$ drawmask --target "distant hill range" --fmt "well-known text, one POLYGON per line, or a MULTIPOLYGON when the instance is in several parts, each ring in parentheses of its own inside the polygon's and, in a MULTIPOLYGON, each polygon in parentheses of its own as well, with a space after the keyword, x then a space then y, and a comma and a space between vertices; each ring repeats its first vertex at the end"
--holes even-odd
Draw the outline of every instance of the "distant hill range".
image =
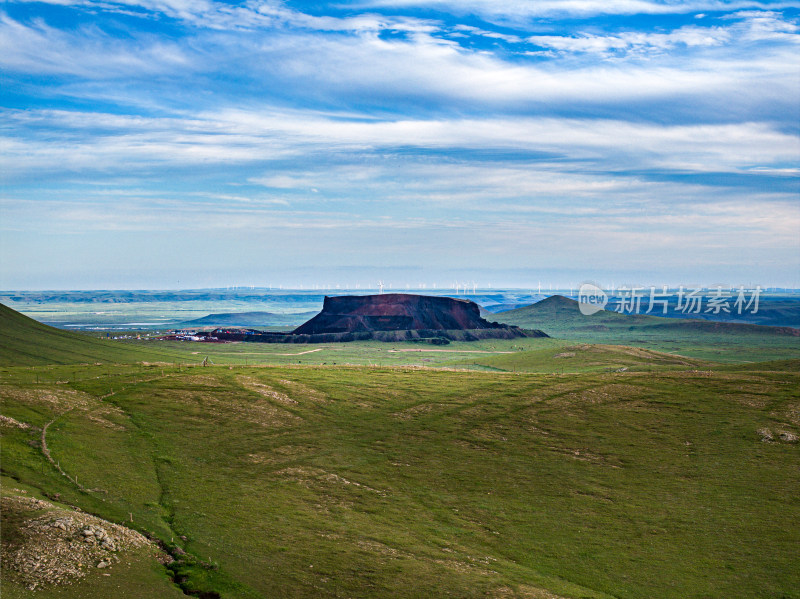
POLYGON ((523 307, 527 307, 531 303, 519 302, 515 302, 513 303, 505 303, 489 305, 487 306, 481 305, 481 315, 486 318, 497 313, 504 312, 523 307))
MULTIPOLYGON (((727 313, 722 310, 718 313, 702 311, 698 313, 687 314, 676 309, 675 305, 670 305, 666 314, 657 314, 664 317, 671 318, 701 320, 747 324, 756 324, 768 326, 800 328, 800 296, 772 296, 768 295, 761 297, 757 312, 753 313, 750 309, 739 314, 734 311, 727 313)), ((611 298, 615 303, 618 298, 611 298)))
MULTIPOLYGON (((768 326, 800 328, 800 295, 794 294, 777 295, 771 294, 766 294, 761 296, 757 311, 753 314, 752 309, 744 311, 740 314, 734 311, 728 312, 721 310, 717 313, 702 311, 698 313, 688 313, 677 310, 675 304, 671 302, 666 313, 662 314, 659 306, 657 313, 650 314, 658 317, 689 320, 700 320, 746 324, 756 324, 768 326)), ((483 308, 484 313, 506 314, 519 308, 523 308, 540 303, 539 301, 523 304, 497 304, 483 308)), ((618 296, 609 296, 608 301, 609 312, 611 307, 618 303, 620 299, 618 296)), ((647 303, 648 299, 645 295, 642 302, 643 310, 647 303)), ((551 297, 565 297, 559 295, 551 297)))
POLYGON ((288 314, 280 314, 262 311, 252 311, 250 312, 209 314, 208 316, 183 322, 178 326, 191 328, 212 326, 217 327, 254 327, 277 326, 297 326, 318 313, 314 312, 307 312, 288 314))
POLYGON ((540 331, 524 332, 516 326, 491 322, 481 317, 479 306, 472 301, 445 297, 407 294, 379 294, 377 295, 325 297, 322 311, 290 334, 270 333, 255 331, 234 331, 216 330, 211 334, 220 339, 265 342, 283 342, 296 343, 364 340, 397 341, 416 339, 436 339, 464 341, 493 338, 511 338, 527 336, 548 336, 540 331))
POLYGON ((588 316, 581 313, 578 301, 559 295, 555 295, 531 305, 495 314, 498 321, 524 328, 542 329, 552 336, 566 336, 575 337, 575 333, 614 333, 618 335, 626 331, 630 333, 649 331, 688 331, 731 334, 761 334, 800 337, 800 329, 784 326, 779 327, 745 323, 738 323, 682 318, 671 318, 640 314, 624 314, 613 311, 603 310, 588 316))

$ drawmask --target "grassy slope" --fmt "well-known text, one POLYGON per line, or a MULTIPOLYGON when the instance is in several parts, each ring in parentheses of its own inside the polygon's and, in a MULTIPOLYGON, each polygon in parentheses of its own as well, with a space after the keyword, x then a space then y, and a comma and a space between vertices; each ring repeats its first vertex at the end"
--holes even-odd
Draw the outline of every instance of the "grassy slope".
MULTIPOLYGON (((166 575, 163 567, 148 548, 141 548, 127 551, 123 560, 107 571, 91 568, 86 568, 87 576, 78 584, 59 586, 41 586, 33 593, 23 586, 15 583, 4 577, 0 577, 0 595, 6 599, 21 599, 34 596, 38 599, 84 599, 88 597, 113 597, 121 599, 166 599, 170 598, 179 599, 184 596, 166 575)), ((42 511, 19 512, 2 512, 2 529, 2 541, 13 546, 16 539, 15 529, 26 524, 28 519, 42 517, 42 511)), ((37 490, 7 477, 0 477, 3 496, 20 496, 44 499, 37 490)), ((56 504, 62 516, 70 516, 71 507, 56 504)))
MULTIPOLYGON (((105 489, 109 493, 81 493, 45 465, 24 431, 12 431, 4 442, 3 472, 115 521, 133 513, 135 524, 168 540, 186 535, 185 548, 203 561, 219 563, 219 571, 187 565, 183 570, 195 588, 216 589, 227 597, 416 597, 447 593, 461 597, 508 596, 545 588, 564 597, 800 597, 799 531, 794 524, 800 517, 800 457, 797 444, 761 442, 758 430, 800 432, 800 376, 794 372, 711 372, 596 373, 556 376, 358 368, 213 368, 157 372, 100 401, 109 388, 102 367, 84 367, 95 374, 76 386, 86 403, 57 419, 48 432, 48 443, 62 467, 88 487, 105 489)), ((40 425, 74 401, 63 384, 42 389, 13 381, 14 372, 7 369, 1 413, 40 425)))
POLYGON ((485 369, 508 372, 529 372, 562 373, 628 371, 649 371, 699 369, 707 369, 718 366, 718 363, 644 349, 624 346, 578 344, 564 344, 554 347, 544 347, 531 350, 491 356, 472 357, 451 362, 452 366, 473 367, 484 367, 485 369))
POLYGON ((98 339, 72 332, 56 329, 38 322, 0 304, 0 366, 96 363, 126 363, 150 360, 172 361, 181 354, 172 351, 164 351, 160 348, 137 346, 98 339))
POLYGON ((576 301, 560 296, 554 296, 530 306, 496 314, 496 320, 526 328, 540 329, 555 337, 587 343, 616 344, 630 345, 709 360, 729 362, 756 361, 770 359, 800 358, 800 337, 790 329, 753 325, 663 318, 643 314, 633 315, 604 310, 589 316, 581 314, 576 301))

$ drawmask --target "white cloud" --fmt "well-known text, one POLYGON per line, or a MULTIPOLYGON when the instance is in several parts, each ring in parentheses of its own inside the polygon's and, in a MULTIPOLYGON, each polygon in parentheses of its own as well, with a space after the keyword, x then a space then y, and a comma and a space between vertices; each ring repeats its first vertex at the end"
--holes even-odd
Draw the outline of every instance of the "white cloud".
POLYGON ((625 32, 614 35, 596 35, 586 34, 575 36, 532 36, 527 40, 536 45, 568 52, 594 52, 603 54, 612 51, 640 51, 648 50, 667 51, 677 46, 694 47, 702 47, 719 46, 729 42, 732 38, 732 31, 719 27, 705 28, 707 27, 684 27, 669 33, 655 33, 625 32))
POLYGON ((471 13, 480 15, 489 20, 518 22, 537 17, 570 16, 586 17, 595 15, 674 14, 683 14, 696 12, 729 11, 743 9, 776 9, 798 7, 798 3, 791 1, 777 2, 713 0, 677 0, 664 2, 660 1, 643 0, 508 0, 501 2, 494 0, 360 0, 350 5, 363 8, 388 8, 411 7, 435 8, 458 14, 471 13))
MULTIPOLYGON (((317 93, 357 99, 365 96, 388 106, 463 105, 494 109, 531 107, 531 103, 543 103, 550 107, 553 102, 609 104, 682 98, 704 98, 708 101, 735 96, 745 99, 769 92, 787 97, 798 92, 798 69, 793 48, 762 49, 757 56, 700 55, 691 59, 665 56, 662 61, 642 63, 531 63, 509 62, 485 53, 469 52, 426 35, 418 34, 410 41, 373 39, 300 38, 278 39, 263 54, 260 69, 266 78, 279 80, 306 89, 307 82, 314 81, 306 90, 312 98, 317 93), (772 79, 772 88, 764 87, 765 78, 772 79), (757 64, 758 73, 747 69, 757 64)), ((709 34, 688 30, 673 38, 651 39, 645 43, 660 43, 665 47, 678 42, 713 45, 721 42, 726 33, 709 34)), ((588 43, 581 40, 550 38, 551 44, 560 41, 568 45, 588 43)), ((609 40, 591 37, 587 42, 607 49, 609 40)), ((619 44, 630 44, 632 40, 622 40, 619 44)))
POLYGON ((312 117, 297 118, 240 111, 226 111, 215 116, 233 131, 261 132, 312 144, 317 143, 346 149, 403 147, 410 144, 422 148, 488 148, 546 152, 576 160, 602 160, 607 167, 617 159, 629 166, 632 160, 641 166, 657 166, 701 171, 734 170, 745 166, 787 161, 796 155, 798 138, 761 123, 726 125, 663 126, 628 123, 623 121, 539 118, 502 119, 412 120, 385 122, 346 122, 312 117))
MULTIPOLYGON (((567 105, 596 105, 614 107, 633 102, 674 104, 678 100, 715 115, 718 103, 755 110, 784 105, 800 94, 800 69, 795 58, 799 37, 794 24, 761 12, 738 17, 738 21, 726 27, 687 26, 668 33, 625 32, 612 35, 535 36, 529 39, 559 56, 549 61, 521 61, 483 51, 462 48, 455 41, 439 39, 420 26, 401 39, 381 39, 371 25, 343 34, 280 30, 252 33, 205 32, 171 43, 145 33, 116 40, 95 27, 63 32, 40 21, 24 24, 3 15, 0 21, 0 62, 11 72, 66 75, 77 79, 58 88, 59 94, 169 111, 183 102, 229 105, 242 102, 242 96, 269 96, 286 90, 296 101, 345 105, 365 100, 381 110, 417 112, 424 109, 544 111, 567 105), (632 60, 598 61, 592 55, 629 55, 632 60), (765 40, 776 42, 755 52, 745 44, 765 40), (691 55, 670 56, 676 46, 693 50, 691 55), (199 94, 187 91, 205 76, 199 94), (575 52, 590 54, 586 60, 573 59, 575 52), (157 95, 148 84, 156 76, 157 95), (143 87, 132 83, 139 78, 148 81, 143 87)), ((370 23, 379 17, 363 17, 370 23)))
MULTIPOLYGON (((2 140, 8 173, 32 172, 36 170, 92 170, 155 167, 163 165, 247 164, 284 157, 361 152, 373 153, 408 147, 424 150, 492 149, 544 153, 569 161, 581 161, 603 170, 657 169, 674 171, 751 173, 754 167, 778 168, 797 159, 798 137, 778 130, 766 123, 715 125, 665 126, 596 119, 506 118, 373 121, 367 122, 340 119, 299 112, 261 112, 226 110, 189 119, 148 118, 61 111, 9 111, 4 118, 19 134, 2 140)), ((276 187, 288 187, 292 181, 278 178, 276 187)), ((324 187, 317 181, 298 181, 309 187, 324 187)))
MULTIPOLYGON (((12 0, 18 2, 40 2, 57 5, 81 7, 93 10, 122 11, 143 14, 160 14, 190 22, 198 27, 231 28, 269 27, 283 24, 329 31, 376 29, 405 29, 431 31, 436 22, 408 17, 392 17, 379 14, 350 17, 316 16, 292 9, 279 0, 251 0, 235 5, 207 0, 12 0)), ((777 10, 800 7, 797 1, 713 0, 507 0, 500 2, 493 0, 356 0, 339 5, 358 10, 373 8, 401 10, 407 8, 437 9, 456 15, 477 14, 491 20, 521 22, 537 17, 652 14, 682 14, 700 12, 725 12, 755 10, 777 10)))
POLYGON ((685 26, 668 33, 623 32, 612 35, 584 34, 565 36, 541 35, 529 37, 528 41, 535 45, 569 53, 578 52, 604 54, 625 52, 640 53, 667 52, 677 47, 694 48, 710 47, 766 41, 786 43, 794 45, 800 44, 797 25, 774 12, 749 11, 737 13, 731 17, 743 20, 735 25, 707 27, 685 26))
MULTIPOLYGON (((330 32, 362 32, 387 30, 415 32, 434 32, 440 26, 434 21, 402 16, 387 16, 376 14, 362 14, 348 17, 316 16, 289 8, 281 0, 251 0, 238 4, 232 4, 207 0, 108 0, 104 1, 80 0, 41 0, 45 3, 82 8, 88 10, 156 18, 162 15, 188 23, 199 29, 237 30, 268 29, 287 27, 330 32)), ((15 0, 19 2, 39 2, 39 0, 15 0)))
POLYGON ((462 24, 459 24, 453 28, 454 31, 467 33, 484 37, 499 39, 511 43, 520 43, 525 40, 523 38, 517 35, 513 35, 490 31, 476 27, 462 24))
POLYGON ((187 56, 177 44, 165 42, 153 36, 131 42, 114 39, 95 27, 84 27, 76 31, 68 32, 53 28, 39 18, 29 25, 16 21, 0 12, 0 62, 6 69, 34 74, 58 74, 78 76, 93 79, 109 78, 132 73, 145 74, 185 71, 190 65, 187 56))

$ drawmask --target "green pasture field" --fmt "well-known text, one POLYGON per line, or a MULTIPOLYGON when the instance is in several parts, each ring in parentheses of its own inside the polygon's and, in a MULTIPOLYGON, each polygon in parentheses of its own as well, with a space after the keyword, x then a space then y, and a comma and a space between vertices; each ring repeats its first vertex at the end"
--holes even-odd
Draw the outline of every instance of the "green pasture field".
MULTIPOLYGON (((798 444, 781 441, 780 433, 800 434, 800 379, 795 365, 766 366, 759 370, 709 372, 695 369, 558 375, 351 367, 217 367, 144 371, 132 365, 110 375, 106 366, 81 366, 79 382, 45 385, 28 383, 27 369, 3 368, 1 414, 40 427, 55 418, 46 438, 51 452, 65 471, 92 492, 80 491, 44 460, 31 432, 3 430, 3 475, 110 520, 129 523, 187 551, 190 556, 172 566, 187 590, 217 591, 222 597, 416 597, 443 594, 460 597, 537 597, 546 591, 562 597, 797 597, 800 586, 800 501, 795 491, 800 481, 798 444), (775 441, 762 441, 767 430, 775 441)), ((71 368, 61 367, 53 373, 66 380, 71 368)))
MULTIPOLYGON (((0 398, 3 493, 53 498, 61 509, 77 508, 146 533, 177 559, 166 567, 139 553, 71 585, 37 588, 37 597, 169 597, 184 592, 209 598, 306 597, 676 598, 705 597, 786 599, 800 597, 800 443, 800 362, 790 350, 763 351, 767 341, 742 337, 744 355, 782 360, 744 363, 718 361, 613 344, 601 345, 561 339, 490 340, 446 345, 360 343, 319 345, 211 344, 146 341, 109 341, 52 329, 4 309, 0 321, 0 398), (47 426, 45 438, 53 463, 43 454, 42 429, 47 426)), ((0 578, 4 598, 32 596, 7 569, 0 578)), ((3 543, 12 543, 27 514, 3 514, 3 543)))
POLYGON ((543 330, 552 337, 592 344, 625 345, 707 360, 730 363, 800 358, 800 333, 788 328, 779 329, 774 327, 657 317, 643 314, 634 315, 603 311, 587 316, 581 314, 576 301, 559 296, 554 296, 536 304, 496 315, 498 321, 526 328, 543 330))

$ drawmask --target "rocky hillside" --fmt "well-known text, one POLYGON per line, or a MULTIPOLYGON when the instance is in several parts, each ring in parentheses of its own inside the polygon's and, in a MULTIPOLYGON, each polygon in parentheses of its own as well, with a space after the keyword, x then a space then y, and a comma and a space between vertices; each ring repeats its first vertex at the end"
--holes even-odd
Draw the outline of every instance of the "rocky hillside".
POLYGON ((381 295, 325 297, 323 308, 319 314, 295 330, 293 334, 318 334, 371 331, 499 329, 509 327, 485 320, 480 315, 480 309, 478 305, 468 300, 406 294, 379 294, 381 295))

